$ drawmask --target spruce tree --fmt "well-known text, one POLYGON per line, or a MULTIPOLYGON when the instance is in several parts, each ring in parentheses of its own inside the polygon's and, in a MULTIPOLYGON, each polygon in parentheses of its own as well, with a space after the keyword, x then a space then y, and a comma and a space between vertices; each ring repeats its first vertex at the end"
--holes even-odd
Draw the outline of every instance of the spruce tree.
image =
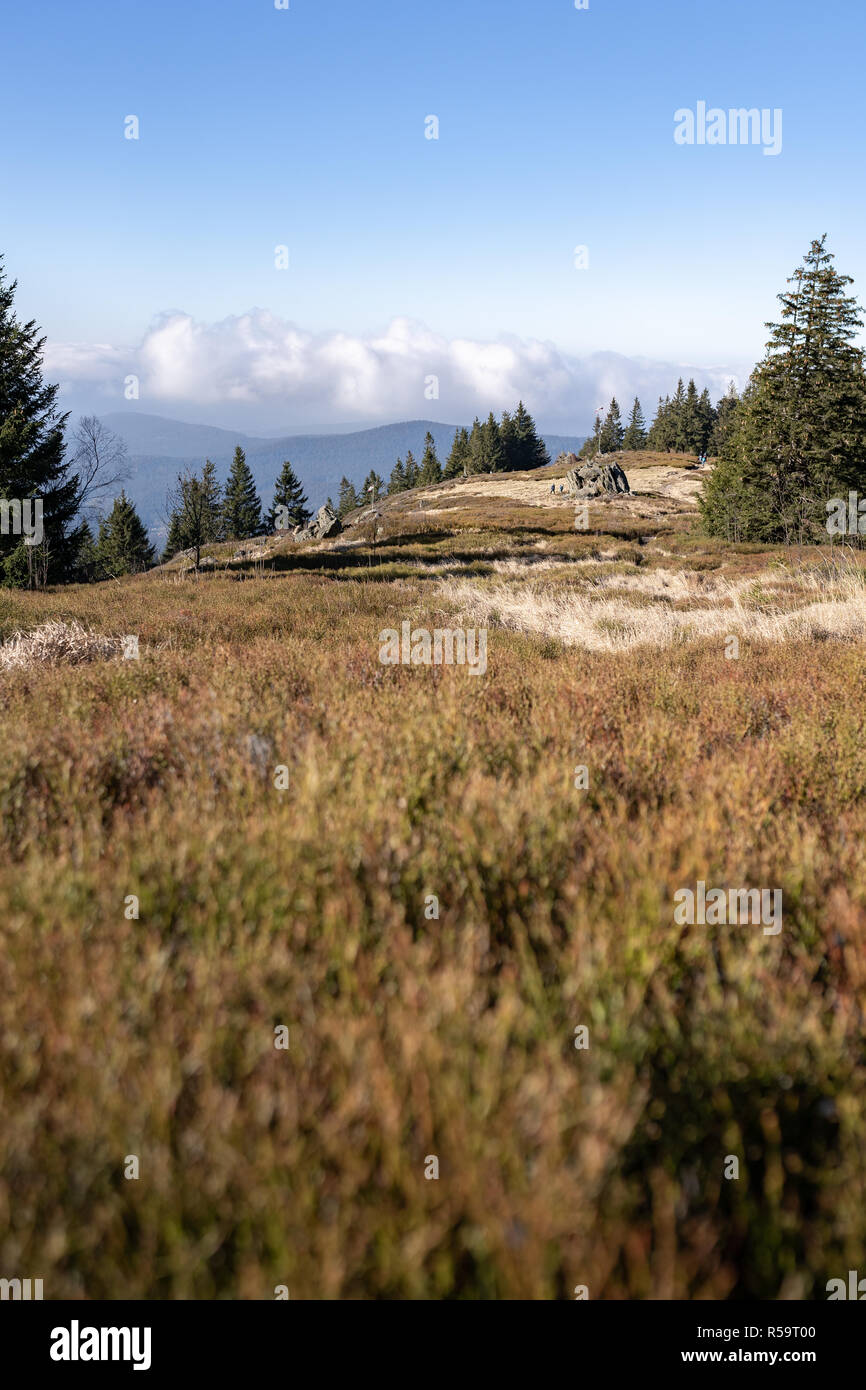
POLYGON ((407 452, 405 467, 406 490, 411 490, 418 486, 419 476, 419 467, 411 450, 407 452))
POLYGON ((425 438, 425 446, 419 474, 419 485, 432 485, 442 480, 442 470, 436 450, 435 441, 432 433, 428 431, 425 438))
POLYGON ((289 461, 285 460, 275 484, 273 501, 265 520, 265 530, 270 533, 289 530, 296 526, 303 526, 309 519, 311 514, 303 487, 289 461))
POLYGON ((487 419, 481 427, 481 451, 483 463, 482 472, 494 472, 501 471, 503 460, 503 452, 498 423, 492 410, 487 419))
POLYGON ((219 542, 225 538, 222 496, 215 466, 210 460, 206 458, 200 481, 202 505, 201 525, 203 541, 207 543, 219 542))
POLYGON ((365 479, 359 499, 359 505, 377 502, 383 496, 384 483, 382 477, 372 468, 365 479))
POLYGON ((230 469, 222 504, 223 532, 227 540, 244 540, 261 535, 263 531, 262 510, 252 473, 247 464, 244 450, 237 445, 230 469))
POLYGON ((471 451, 469 433, 468 429, 464 427, 456 430, 450 453, 443 472, 443 478, 450 478, 463 475, 468 468, 471 451))
POLYGON ((390 476, 387 491, 389 496, 405 491, 407 486, 406 479, 405 466, 402 459, 398 457, 390 476))
POLYGON ((344 517, 349 513, 357 509, 360 503, 354 486, 345 475, 340 479, 338 498, 337 513, 340 519, 344 517))
POLYGON ((476 416, 473 422, 469 436, 469 449, 466 472, 472 474, 485 471, 485 463, 484 446, 481 421, 476 416))
POLYGON ((126 496, 125 491, 121 491, 108 516, 101 520, 94 555, 96 578, 117 577, 140 572, 155 564, 155 554, 144 526, 133 503, 126 496))
POLYGON ((646 425, 639 399, 635 397, 633 405, 623 438, 622 449, 629 451, 645 450, 647 446, 647 436, 646 425))
POLYGON ((13 312, 17 282, 7 282, 0 257, 0 497, 22 506, 22 527, 29 513, 31 533, 0 535, 0 582, 16 587, 36 587, 70 578, 83 537, 82 527, 74 525, 79 505, 79 480, 65 456, 64 433, 68 415, 57 414, 58 386, 45 383, 42 376, 44 340, 33 320, 23 324, 13 312), (42 507, 42 540, 38 541, 38 501, 42 507))
POLYGON ((846 293, 852 277, 838 274, 823 237, 812 242, 803 263, 788 280, 788 289, 778 296, 781 306, 781 322, 767 324, 771 334, 764 357, 756 368, 740 403, 732 413, 719 460, 705 487, 701 506, 710 533, 751 541, 796 543, 826 539, 827 502, 866 486, 866 375, 863 350, 852 344, 864 320, 856 299, 846 293))
MULTIPOLYGON (((521 399, 513 417, 513 425, 516 445, 513 454, 512 468, 522 471, 547 466, 550 462, 549 452, 543 439, 539 436, 535 422, 521 399)), ((505 462, 504 467, 510 466, 505 462)))
POLYGON ((740 399, 739 394, 732 380, 725 394, 721 398, 715 411, 715 417, 706 451, 708 454, 718 457, 721 453, 728 436, 733 418, 740 399))
POLYGON ((593 432, 584 442, 579 452, 578 457, 582 459, 587 458, 592 458, 599 452, 601 435, 603 424, 601 416, 597 414, 595 420, 593 432))
POLYGON ((623 446, 624 430, 622 424, 620 409, 615 396, 611 401, 600 435, 600 451, 603 455, 620 451, 623 446))

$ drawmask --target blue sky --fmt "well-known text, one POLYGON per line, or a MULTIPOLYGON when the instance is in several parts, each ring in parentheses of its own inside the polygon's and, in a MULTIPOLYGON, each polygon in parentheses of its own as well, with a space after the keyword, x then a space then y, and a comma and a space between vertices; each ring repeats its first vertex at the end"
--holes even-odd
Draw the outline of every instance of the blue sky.
POLYGON ((9 7, 4 18, 5 77, 0 92, 4 174, 0 203, 0 248, 19 283, 19 310, 43 324, 65 384, 74 396, 121 394, 126 365, 146 383, 138 407, 191 418, 230 418, 233 399, 248 426, 259 406, 264 425, 283 419, 394 418, 407 414, 406 380, 395 380, 392 411, 386 363, 405 351, 387 326, 410 320, 410 357, 447 377, 449 394, 412 412, 452 419, 483 397, 514 388, 531 342, 552 345, 558 353, 528 372, 527 395, 565 424, 573 363, 586 358, 587 390, 574 397, 577 415, 609 382, 595 354, 742 371, 760 355, 775 296, 814 236, 826 231, 840 267, 866 288, 862 171, 864 13, 847 0, 731 0, 720 6, 683 1, 591 0, 585 12, 568 0, 293 0, 287 12, 267 0, 78 0, 9 7), (776 158, 753 146, 676 146, 673 112, 701 101, 720 107, 782 108, 783 148, 776 158), (296 376, 279 375, 284 338, 273 322, 298 326, 296 376), (504 377, 496 362, 479 371, 484 346, 505 337, 513 344, 504 377), (352 388, 323 379, 363 358, 352 388), (174 312, 173 333, 147 339, 159 315, 174 312), (210 383, 200 381, 217 339, 222 365, 210 383), (124 140, 124 117, 140 118, 140 140, 124 140), (275 269, 274 246, 289 246, 289 270, 275 269), (557 394, 539 382, 567 363, 557 394), (588 246, 589 270, 575 270, 573 251, 588 246), (440 139, 424 139, 424 121, 439 117, 440 139))

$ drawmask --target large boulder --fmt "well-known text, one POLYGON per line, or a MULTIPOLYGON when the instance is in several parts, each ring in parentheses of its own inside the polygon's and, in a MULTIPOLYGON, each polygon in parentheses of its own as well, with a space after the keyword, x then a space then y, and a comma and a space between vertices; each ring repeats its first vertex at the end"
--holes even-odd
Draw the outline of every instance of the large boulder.
POLYGON ((326 504, 319 509, 316 515, 303 527, 296 528, 292 536, 296 541, 321 540, 340 534, 343 528, 339 518, 330 506, 326 504))
POLYGON ((565 461, 573 465, 567 470, 566 477, 570 493, 587 499, 623 493, 631 493, 626 474, 615 457, 598 456, 593 460, 581 464, 574 454, 567 456, 565 461))

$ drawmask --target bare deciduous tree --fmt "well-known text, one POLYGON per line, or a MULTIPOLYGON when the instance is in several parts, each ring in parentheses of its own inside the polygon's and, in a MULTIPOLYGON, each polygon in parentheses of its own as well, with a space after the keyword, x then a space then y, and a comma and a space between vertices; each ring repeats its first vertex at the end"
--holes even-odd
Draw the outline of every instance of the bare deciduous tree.
POLYGON ((108 491, 130 477, 126 443, 96 416, 82 416, 72 437, 72 461, 79 477, 79 507, 84 513, 98 514, 100 503, 108 491))

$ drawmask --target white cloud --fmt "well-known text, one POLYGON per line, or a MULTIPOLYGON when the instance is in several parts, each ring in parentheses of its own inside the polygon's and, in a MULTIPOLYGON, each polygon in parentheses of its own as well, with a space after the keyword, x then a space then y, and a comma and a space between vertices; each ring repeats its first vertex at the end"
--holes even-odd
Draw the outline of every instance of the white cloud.
POLYGON ((672 390, 679 375, 692 376, 716 398, 733 375, 742 386, 747 366, 702 368, 599 353, 578 360, 549 342, 504 338, 495 342, 445 338, 406 318, 395 318, 383 333, 361 337, 339 332, 314 335, 259 308, 209 325, 180 312, 162 314, 134 350, 100 344, 52 343, 45 349, 48 379, 60 380, 64 393, 97 409, 117 408, 123 401, 124 379, 133 374, 139 378, 139 409, 209 419, 235 406, 246 419, 259 418, 263 427, 306 422, 379 422, 424 417, 460 422, 513 407, 521 397, 545 428, 581 431, 591 423, 596 406, 616 394, 625 415, 636 393, 650 419, 658 396, 672 390), (440 381, 438 402, 425 397, 425 381, 433 375, 440 381))

